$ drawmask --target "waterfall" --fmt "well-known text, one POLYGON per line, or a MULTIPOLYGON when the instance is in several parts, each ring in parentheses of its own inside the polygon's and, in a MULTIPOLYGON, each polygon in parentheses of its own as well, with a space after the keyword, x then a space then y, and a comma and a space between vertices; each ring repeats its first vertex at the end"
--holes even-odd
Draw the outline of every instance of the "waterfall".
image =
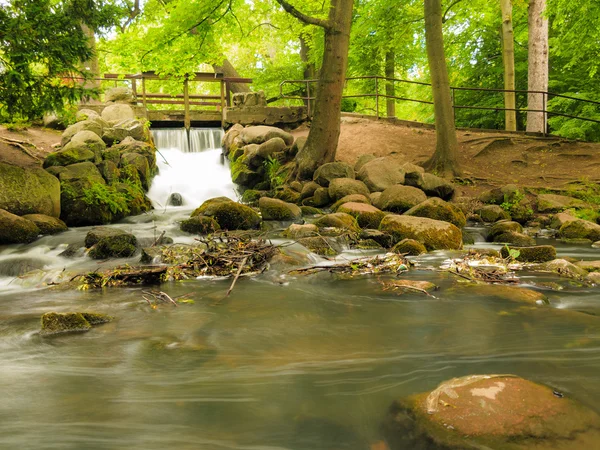
POLYGON ((148 194, 156 209, 163 209, 167 207, 169 197, 173 194, 180 194, 183 200, 182 209, 194 209, 207 199, 220 196, 226 196, 233 199, 237 197, 226 160, 222 157, 221 142, 223 130, 219 128, 194 128, 190 130, 189 140, 185 129, 152 129, 153 138, 158 151, 157 156, 157 164, 160 172, 154 179, 148 194))

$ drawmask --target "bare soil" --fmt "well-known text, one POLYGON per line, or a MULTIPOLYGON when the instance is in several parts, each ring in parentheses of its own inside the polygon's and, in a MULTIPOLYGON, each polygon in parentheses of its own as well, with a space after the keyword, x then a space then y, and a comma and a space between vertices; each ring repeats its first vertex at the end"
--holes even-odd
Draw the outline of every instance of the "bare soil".
POLYGON ((6 163, 26 168, 31 168, 40 167, 45 157, 54 150, 54 146, 60 144, 62 132, 44 128, 32 127, 18 131, 9 131, 6 127, 0 126, 0 162, 6 163))

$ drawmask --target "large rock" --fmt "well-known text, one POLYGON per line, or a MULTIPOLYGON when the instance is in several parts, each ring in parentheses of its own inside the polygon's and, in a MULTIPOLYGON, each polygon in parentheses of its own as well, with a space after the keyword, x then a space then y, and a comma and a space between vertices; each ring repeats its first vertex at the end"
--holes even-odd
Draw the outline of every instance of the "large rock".
POLYGON ((41 328, 40 335, 45 336, 67 333, 80 332, 85 332, 90 330, 92 326, 110 322, 113 318, 107 315, 95 313, 81 312, 83 313, 76 312, 60 313, 51 312, 43 314, 41 321, 41 328))
POLYGON ((405 180, 405 171, 403 167, 404 161, 392 156, 373 159, 362 165, 356 177, 365 183, 365 184, 371 192, 376 192, 383 191, 392 186, 399 184, 404 184, 405 180))
POLYGON ((313 181, 324 187, 328 187, 331 181, 332 180, 338 178, 346 178, 355 179, 354 169, 347 164, 342 162, 333 162, 331 163, 327 163, 319 167, 315 172, 313 176, 313 181))
POLYGON ((329 196, 332 201, 336 201, 344 197, 355 194, 360 194, 366 197, 370 194, 369 190, 363 182, 350 178, 337 178, 332 180, 329 185, 329 196))
POLYGON ((540 194, 537 198, 537 208, 539 213, 553 213, 560 212, 566 209, 573 208, 585 208, 589 206, 581 200, 571 197, 562 195, 550 194, 540 194))
POLYGON ((331 207, 332 211, 336 212, 339 207, 346 203, 356 203, 371 204, 370 199, 361 194, 354 194, 348 195, 343 197, 334 203, 331 207))
POLYGON ((537 263, 541 263, 551 261, 556 258, 556 248, 550 245, 543 245, 539 246, 525 247, 506 246, 501 249, 501 257, 506 258, 512 254, 517 255, 515 259, 520 262, 537 263))
POLYGON ((523 233, 523 227, 517 222, 507 220, 503 220, 494 224, 490 229, 487 236, 487 240, 493 242, 496 237, 502 234, 510 232, 523 233))
POLYGON ((455 188, 453 184, 444 179, 432 174, 414 172, 405 178, 405 185, 417 187, 425 192, 429 196, 433 196, 441 198, 444 200, 450 200, 454 196, 455 188))
POLYGON ((359 231, 359 227, 355 218, 349 214, 338 212, 339 213, 328 214, 323 216, 316 221, 315 224, 318 228, 332 227, 346 230, 350 231, 355 232, 359 231))
POLYGON ((126 153, 137 153, 143 155, 148 161, 149 166, 153 172, 156 170, 156 150, 153 146, 146 142, 133 139, 132 137, 128 137, 118 144, 116 144, 103 152, 103 159, 112 161, 119 165, 122 155, 126 153))
POLYGON ((239 147, 242 143, 240 136, 240 133, 244 130, 243 126, 239 124, 235 124, 225 133, 222 139, 222 143, 223 151, 226 156, 231 152, 239 147))
POLYGON ((265 160, 271 157, 276 153, 284 151, 286 149, 287 145, 282 138, 277 137, 269 140, 258 146, 257 153, 263 160, 265 160))
POLYGON ((483 192, 479 197, 479 199, 482 203, 499 205, 505 202, 513 202, 518 193, 520 192, 518 186, 512 184, 508 184, 498 188, 494 188, 488 191, 483 192))
POLYGON ((409 216, 389 215, 382 219, 379 230, 387 233, 391 235, 395 243, 405 239, 413 239, 422 243, 428 250, 449 249, 462 249, 462 234, 460 229, 450 223, 427 218, 409 216))
POLYGON ((140 121, 135 119, 127 119, 116 123, 112 126, 104 129, 102 138, 104 142, 109 145, 123 141, 128 137, 137 140, 144 141, 148 139, 146 129, 140 121))
POLYGON ((579 219, 564 223, 560 228, 557 235, 561 238, 572 239, 588 239, 594 242, 600 240, 600 225, 585 220, 579 219))
POLYGON ((73 136, 82 131, 90 131, 94 133, 101 138, 103 133, 103 122, 100 120, 91 118, 86 120, 80 121, 70 126, 63 132, 61 140, 61 144, 63 147, 71 140, 73 136))
POLYGON ((0 245, 8 244, 27 243, 34 241, 40 233, 39 228, 31 221, 15 215, 3 209, 0 209, 0 245))
POLYGON ((124 153, 121 158, 120 167, 133 166, 138 173, 141 184, 144 190, 148 190, 150 186, 151 178, 151 173, 149 165, 147 160, 144 156, 137 153, 124 153))
POLYGON ((99 162, 102 158, 102 151, 106 148, 106 144, 94 132, 85 130, 79 132, 73 136, 71 140, 60 150, 52 153, 47 156, 43 164, 44 168, 55 166, 66 166, 72 164, 83 162, 99 162))
POLYGON ((104 108, 101 114, 101 118, 110 124, 115 124, 123 121, 129 119, 135 119, 135 113, 133 109, 129 105, 125 104, 113 104, 104 108))
POLYGON ((579 219, 568 212, 563 212, 565 213, 560 213, 553 215, 549 225, 550 228, 557 230, 561 228, 564 224, 568 222, 572 222, 579 219))
POLYGON ((75 118, 76 122, 79 122, 90 119, 99 119, 101 115, 97 112, 93 110, 85 108, 81 108, 76 114, 75 118))
POLYGON ((93 229, 86 235, 85 242, 86 248, 90 248, 88 255, 94 259, 102 259, 126 257, 132 256, 136 251, 137 241, 134 235, 121 229, 105 227, 98 227, 93 229))
POLYGON ((530 236, 526 235, 522 233, 512 231, 508 231, 497 235, 491 241, 497 243, 509 244, 520 247, 527 247, 535 245, 535 239, 530 236))
POLYGON ((531 449, 560 450, 592 448, 600 439, 600 416, 589 408, 553 389, 512 375, 471 375, 450 380, 441 384, 432 392, 419 394, 393 403, 384 422, 383 431, 390 450, 419 449, 460 450, 469 448, 486 449, 527 450, 531 449))
POLYGON ((363 203, 350 202, 342 204, 337 210, 337 212, 348 214, 356 218, 358 225, 362 228, 366 228, 377 229, 386 214, 377 208, 371 205, 363 203))
POLYGON ((43 214, 54 217, 60 217, 60 183, 56 177, 41 169, 24 169, 16 166, 0 163, 0 208, 17 215, 34 214, 43 214))
POLYGON ((309 237, 314 237, 318 235, 318 227, 313 224, 291 224, 285 232, 285 236, 294 239, 299 239, 309 237))
POLYGON ((67 227, 65 223, 61 220, 57 218, 41 214, 29 214, 21 217, 28 220, 29 220, 37 226, 39 230, 41 235, 51 235, 67 231, 67 227))
POLYGON ((424 245, 420 242, 413 239, 403 239, 394 246, 391 251, 400 254, 408 256, 418 256, 428 252, 424 245))
POLYGON ((458 207, 439 198, 432 197, 414 207, 404 213, 406 215, 420 217, 425 217, 437 220, 445 221, 453 224, 460 228, 464 227, 466 224, 466 219, 464 214, 458 207))
POLYGON ((502 220, 510 219, 510 214, 508 213, 498 205, 486 205, 475 212, 478 214, 484 222, 489 223, 493 223, 497 221, 502 220))
POLYGON ((286 146, 291 146, 294 140, 292 135, 277 127, 263 126, 249 126, 240 131, 239 137, 244 144, 261 144, 275 138, 280 138, 285 142, 286 146))
POLYGON ((209 199, 193 212, 191 216, 203 215, 213 217, 222 229, 229 230, 245 230, 254 229, 258 227, 261 221, 259 214, 251 208, 245 205, 233 201, 225 197, 217 197, 219 198, 209 199))
POLYGON ((200 215, 198 215, 190 218, 181 222, 180 227, 181 230, 188 233, 204 235, 212 233, 220 229, 219 224, 212 217, 200 215))
POLYGON ((259 206, 263 220, 290 221, 299 221, 302 217, 302 212, 298 206, 292 203, 285 202, 281 200, 263 197, 259 201, 259 206))
POLYGON ((562 259, 554 259, 554 260, 544 263, 537 265, 535 269, 542 271, 555 273, 561 276, 578 279, 582 279, 587 276, 587 272, 582 268, 566 260, 562 259))
POLYGON ((105 102, 124 103, 134 103, 134 99, 132 90, 127 87, 114 87, 105 91, 104 98, 105 102))
POLYGON ((419 189, 414 187, 399 185, 395 185, 386 189, 374 203, 375 206, 382 210, 391 212, 402 213, 427 200, 425 193, 419 189))
POLYGON ((373 160, 378 158, 374 155, 370 154, 364 154, 358 157, 358 159, 354 166, 354 170, 357 175, 364 165, 373 160))

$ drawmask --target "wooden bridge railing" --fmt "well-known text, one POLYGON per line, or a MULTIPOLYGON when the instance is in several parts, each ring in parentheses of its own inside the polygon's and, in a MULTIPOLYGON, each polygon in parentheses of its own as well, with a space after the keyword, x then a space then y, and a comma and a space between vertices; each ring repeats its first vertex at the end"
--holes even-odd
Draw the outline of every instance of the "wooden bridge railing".
POLYGON ((190 106, 214 106, 221 114, 221 121, 224 126, 224 108, 231 105, 231 94, 230 83, 238 83, 251 84, 253 80, 248 78, 226 77, 220 73, 210 73, 198 72, 186 75, 182 84, 182 94, 151 93, 147 91, 146 81, 168 81, 170 77, 162 77, 154 72, 150 71, 137 74, 105 74, 103 80, 114 81, 116 86, 119 81, 129 81, 135 100, 147 108, 148 104, 163 105, 182 105, 184 110, 184 127, 189 128, 191 124, 190 106), (190 82, 215 83, 220 83, 220 95, 212 95, 190 94, 189 89, 190 82))

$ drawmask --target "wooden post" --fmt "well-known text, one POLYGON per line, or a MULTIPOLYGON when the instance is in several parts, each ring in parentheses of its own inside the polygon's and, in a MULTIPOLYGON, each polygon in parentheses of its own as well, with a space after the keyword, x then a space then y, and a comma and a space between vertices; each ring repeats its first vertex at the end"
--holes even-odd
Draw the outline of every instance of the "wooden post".
POLYGON ((184 81, 184 126, 186 130, 189 130, 191 126, 190 112, 189 95, 189 82, 186 74, 186 77, 184 81))
POLYGON ((221 117, 222 115, 221 126, 223 128, 225 128, 225 84, 224 80, 221 80, 220 86, 221 96, 221 117))
POLYGON ((226 101, 227 107, 231 107, 231 91, 230 86, 228 81, 225 81, 226 89, 226 101))
POLYGON ((379 92, 378 88, 379 84, 378 81, 379 77, 376 77, 375 80, 376 99, 376 117, 378 121, 379 119, 379 92))
POLYGON ((143 74, 142 77, 142 93, 143 105, 146 110, 147 110, 147 106, 146 93, 145 78, 143 74))
POLYGON ((132 79, 132 91, 133 97, 137 106, 137 88, 136 79, 132 79))

